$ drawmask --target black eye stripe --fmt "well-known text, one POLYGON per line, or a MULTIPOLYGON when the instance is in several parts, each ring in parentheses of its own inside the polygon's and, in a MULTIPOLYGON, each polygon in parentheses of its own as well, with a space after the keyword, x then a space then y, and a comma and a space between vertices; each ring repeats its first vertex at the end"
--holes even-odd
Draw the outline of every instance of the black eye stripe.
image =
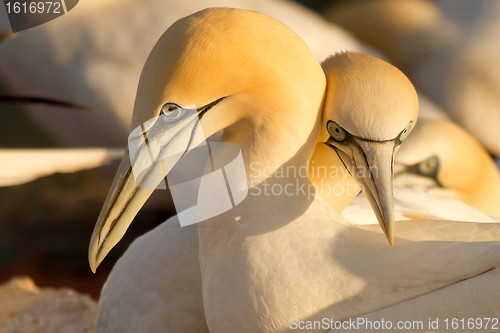
MULTIPOLYGON (((218 99, 208 104, 197 109, 196 110, 199 115, 200 119, 205 113, 222 100, 228 96, 226 96, 218 99)), ((162 114, 166 114, 166 112, 170 112, 181 109, 182 110, 183 108, 177 104, 168 102, 169 103, 166 103, 161 107, 160 112, 162 114)))
POLYGON ((206 112, 216 105, 222 100, 228 96, 224 96, 226 97, 222 97, 204 106, 198 109, 197 109, 199 116, 200 120, 206 112))

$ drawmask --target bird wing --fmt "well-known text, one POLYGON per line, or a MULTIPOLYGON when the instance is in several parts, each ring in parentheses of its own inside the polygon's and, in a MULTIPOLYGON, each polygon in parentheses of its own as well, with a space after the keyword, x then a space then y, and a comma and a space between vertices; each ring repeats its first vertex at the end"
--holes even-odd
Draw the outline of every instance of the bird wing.
MULTIPOLYGON (((428 329, 431 322, 433 330, 422 330, 426 332, 441 332, 445 331, 447 319, 449 331, 451 331, 451 321, 455 319, 458 323, 461 332, 475 332, 480 329, 487 331, 500 327, 498 322, 500 309, 500 266, 492 270, 472 278, 464 280, 452 285, 378 311, 361 316, 361 320, 374 322, 383 319, 390 322, 394 325, 400 321, 413 323, 417 321, 423 324, 423 328, 428 329), (461 326, 460 319, 465 318, 465 330, 461 326), (472 327, 469 322, 469 318, 472 318, 472 327)), ((372 332, 372 330, 363 330, 363 332, 372 332)))
POLYGON ((364 288, 352 300, 358 302, 360 314, 370 309, 382 309, 440 289, 479 275, 500 265, 500 224, 461 222, 445 220, 414 220, 410 221, 397 221, 394 244, 392 248, 384 243, 383 235, 378 225, 368 225, 356 226, 356 234, 348 238, 340 233, 334 245, 334 260, 350 273, 366 281, 364 288))
MULTIPOLYGON (((397 221, 404 220, 446 220, 463 221, 486 222, 495 222, 495 219, 490 217, 460 201, 453 199, 436 198, 423 192, 408 188, 394 187, 394 202, 397 221)), ((341 215, 352 223, 357 225, 374 224, 379 224, 368 201, 364 195, 358 195, 345 209, 341 215)), ((399 222, 396 222, 396 229, 399 222)))

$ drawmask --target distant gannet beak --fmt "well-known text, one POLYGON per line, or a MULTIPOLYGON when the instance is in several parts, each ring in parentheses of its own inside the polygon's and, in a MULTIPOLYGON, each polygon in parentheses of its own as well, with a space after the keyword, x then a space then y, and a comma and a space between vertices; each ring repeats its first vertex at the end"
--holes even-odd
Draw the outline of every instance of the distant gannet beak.
POLYGON ((179 159, 205 140, 199 121, 201 116, 219 101, 218 100, 198 109, 180 108, 170 111, 168 115, 162 114, 146 122, 132 131, 128 139, 129 147, 122 160, 93 232, 89 246, 89 263, 93 272, 111 250, 122 238, 135 216, 155 189, 159 187, 166 188, 163 180, 179 159))
POLYGON ((363 188, 364 192, 367 197, 380 225, 386 236, 391 246, 393 245, 395 219, 393 197, 393 163, 396 144, 396 140, 386 141, 367 141, 353 136, 354 140, 349 143, 350 150, 348 156, 343 150, 336 147, 334 139, 330 138, 326 143, 335 150, 350 173, 363 188))

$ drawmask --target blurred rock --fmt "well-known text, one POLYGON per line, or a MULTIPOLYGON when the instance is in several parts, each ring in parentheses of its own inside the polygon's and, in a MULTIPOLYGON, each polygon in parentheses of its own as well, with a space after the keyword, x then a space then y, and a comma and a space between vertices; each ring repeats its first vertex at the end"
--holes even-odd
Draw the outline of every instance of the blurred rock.
POLYGON ((61 333, 65 332, 72 333, 81 333, 94 332, 94 320, 96 312, 96 304, 89 296, 80 294, 70 289, 64 288, 60 289, 44 288, 38 288, 30 277, 16 277, 0 286, 0 333, 11 333, 18 332, 29 333, 33 332, 40 333, 61 333))

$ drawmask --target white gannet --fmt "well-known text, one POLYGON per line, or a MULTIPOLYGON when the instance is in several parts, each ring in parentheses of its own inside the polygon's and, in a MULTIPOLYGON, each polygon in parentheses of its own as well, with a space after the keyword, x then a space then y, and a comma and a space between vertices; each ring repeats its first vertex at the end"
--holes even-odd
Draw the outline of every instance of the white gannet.
POLYGON ((123 150, 119 149, 91 148, 85 149, 0 149, 0 186, 9 186, 22 184, 38 178, 56 173, 69 173, 98 167, 107 164, 123 155, 123 150))
POLYGON ((319 61, 340 50, 355 50, 367 53, 368 49, 341 28, 327 22, 317 14, 300 5, 290 1, 262 0, 168 0, 88 0, 79 2, 77 6, 62 17, 26 31, 18 33, 17 37, 0 45, 0 79, 12 94, 46 97, 87 106, 95 110, 95 114, 81 113, 67 114, 53 108, 49 110, 46 106, 29 105, 28 109, 36 121, 51 137, 64 146, 79 147, 95 146, 120 147, 125 142, 129 132, 136 89, 141 71, 149 53, 162 33, 177 19, 208 7, 227 6, 252 10, 271 16, 287 25, 299 35, 313 51, 319 61))
MULTIPOLYGON (((299 157, 305 161, 312 152, 317 135, 318 112, 322 104, 326 81, 320 66, 304 42, 286 26, 264 15, 242 10, 218 8, 205 10, 178 21, 167 30, 153 50, 146 64, 140 81, 134 115, 134 128, 160 113, 164 103, 175 103, 182 106, 195 105, 203 111, 215 101, 220 101, 202 116, 201 123, 207 137, 221 129, 225 130, 223 139, 235 142, 241 147, 246 162, 260 161, 259 169, 270 166, 271 172, 295 157, 300 147, 305 146, 299 157), (268 145, 281 146, 280 152, 268 154, 268 145), (283 114, 295 114, 290 118, 282 117, 283 114), (282 133, 282 128, 288 128, 287 133, 282 133)), ((128 274, 129 270, 116 268, 103 290, 97 322, 97 330, 164 330, 167 326, 173 331, 207 332, 201 299, 201 278, 198 257, 198 233, 193 226, 181 229, 175 216, 157 229, 167 231, 169 242, 150 233, 133 244, 126 257, 117 263, 118 267, 128 266, 151 249, 161 249, 160 255, 165 261, 134 272, 156 272, 169 287, 158 291, 158 281, 128 274), (107 308, 114 300, 109 297, 127 294, 121 307, 107 308), (139 284, 138 295, 118 290, 124 286, 133 288, 139 284), (133 302, 131 309, 126 302, 133 302), (144 299, 144 293, 151 295, 144 299)), ((122 188, 117 192, 112 189, 101 214, 89 250, 89 259, 93 270, 119 239, 152 190, 138 188, 131 174, 130 159, 126 153, 113 186, 122 188), (131 196, 133 201, 123 202, 122 198, 131 196), (127 206, 123 211, 120 207, 123 203, 127 206)), ((306 207, 302 205, 295 208, 300 212, 289 212, 298 216, 306 207)), ((282 207, 287 201, 277 197, 282 207)), ((256 181, 262 181, 266 177, 258 176, 256 181)), ((138 259, 149 266, 152 262, 138 259)), ((308 184, 307 178, 298 180, 308 184)))
MULTIPOLYGON (((245 182, 256 179, 260 182, 249 190, 260 189, 260 195, 250 195, 234 208, 198 225, 203 299, 207 324, 211 332, 276 332, 289 329, 291 319, 347 318, 383 309, 487 271, 500 263, 497 243, 413 242, 418 240, 461 239, 456 227, 446 230, 446 222, 398 222, 397 237, 394 247, 388 247, 380 230, 371 226, 356 227, 341 217, 325 201, 297 192, 297 196, 263 195, 266 186, 289 186, 294 190, 310 183, 306 179, 287 176, 277 177, 279 167, 306 167, 321 128, 320 140, 331 146, 338 166, 347 165, 363 183, 389 241, 393 232, 391 207, 393 154, 416 120, 418 105, 415 90, 403 74, 383 61, 365 55, 349 53, 337 55, 324 63, 328 84, 323 120, 314 113, 321 107, 325 83, 324 76, 313 57, 297 36, 278 22, 253 12, 225 9, 210 9, 176 22, 161 38, 149 57, 140 80, 134 115, 134 125, 139 125, 158 115, 168 118, 180 117, 165 133, 174 138, 159 150, 164 151, 182 143, 182 152, 190 150, 190 143, 179 139, 186 120, 182 117, 188 110, 179 106, 195 104, 203 117, 200 122, 207 137, 223 129, 222 140, 236 143, 241 147, 246 165, 258 161, 260 176, 250 174, 245 182), (479 255, 483 256, 481 261, 471 260, 479 255), (452 236, 441 235, 443 228, 452 236)), ((96 226, 89 249, 89 260, 93 270, 121 237, 137 212, 152 191, 137 186, 131 173, 130 159, 126 153, 96 226)), ((126 316, 120 315, 118 308, 106 312, 127 327, 145 327, 149 318, 161 324, 155 301, 173 307, 174 298, 161 298, 157 290, 150 290, 126 316), (152 315, 142 318, 144 312, 152 315)), ((131 285, 137 282, 148 287, 149 272, 161 272, 184 265, 173 258, 163 264, 147 258, 158 254, 148 250, 151 234, 133 247, 143 271, 134 270, 135 276, 114 274, 131 285)), ((188 286, 174 288, 174 278, 162 274, 168 294, 178 296, 189 304, 191 278, 184 281, 188 286)), ((492 239, 497 236, 491 226, 469 224, 479 236, 471 240, 492 239)), ((169 322, 181 322, 200 309, 189 308, 169 322)), ((165 252, 175 251, 166 239, 159 239, 156 244, 164 243, 165 252)), ((152 125, 154 134, 165 130, 152 125)), ((186 274, 175 270, 172 275, 186 274)), ((188 245, 196 241, 190 237, 188 245)))
POLYGON ((324 13, 329 20, 351 31, 361 40, 379 48, 414 81, 415 85, 438 104, 458 123, 475 137, 488 151, 496 156, 500 155, 500 135, 497 129, 500 125, 500 106, 498 96, 500 92, 500 66, 497 60, 500 55, 500 49, 497 42, 500 35, 500 3, 496 1, 482 0, 475 1, 461 0, 410 0, 404 1, 388 0, 360 1, 334 5, 324 13))
POLYGON ((464 130, 450 121, 435 119, 420 119, 414 130, 399 151, 395 160, 396 166, 395 185, 416 188, 438 197, 453 198, 463 201, 489 215, 500 216, 500 173, 491 157, 475 139, 464 130))

